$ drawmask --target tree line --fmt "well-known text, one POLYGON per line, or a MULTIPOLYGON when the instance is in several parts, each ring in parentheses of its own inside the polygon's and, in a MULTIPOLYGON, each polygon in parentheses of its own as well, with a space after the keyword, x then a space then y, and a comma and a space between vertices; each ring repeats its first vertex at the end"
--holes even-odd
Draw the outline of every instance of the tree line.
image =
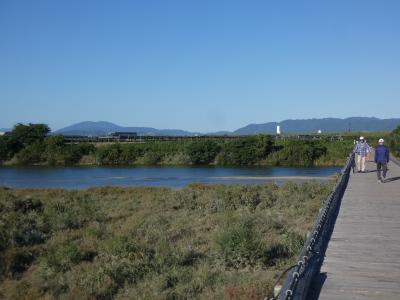
POLYGON ((117 142, 98 146, 92 143, 67 143, 62 135, 49 135, 50 129, 46 124, 17 124, 11 132, 4 136, 0 137, 0 163, 10 165, 74 165, 81 164, 104 165, 209 165, 232 166, 266 165, 299 166, 326 165, 342 165, 347 155, 351 150, 353 144, 349 141, 312 141, 290 140, 275 140, 271 135, 255 135, 232 140, 166 141, 156 141, 141 143, 121 143, 117 142))

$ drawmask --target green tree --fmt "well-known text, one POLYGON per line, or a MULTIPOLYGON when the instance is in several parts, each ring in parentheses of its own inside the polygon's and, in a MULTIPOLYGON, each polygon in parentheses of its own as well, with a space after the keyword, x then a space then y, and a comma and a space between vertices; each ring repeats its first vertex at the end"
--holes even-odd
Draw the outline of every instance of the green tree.
POLYGON ((29 145, 33 144, 37 142, 43 142, 47 135, 51 131, 47 124, 31 124, 25 125, 19 122, 14 128, 11 132, 9 136, 9 140, 10 148, 13 155, 25 147, 29 145))
POLYGON ((8 160, 10 155, 10 150, 9 141, 7 137, 0 137, 0 162, 8 160))

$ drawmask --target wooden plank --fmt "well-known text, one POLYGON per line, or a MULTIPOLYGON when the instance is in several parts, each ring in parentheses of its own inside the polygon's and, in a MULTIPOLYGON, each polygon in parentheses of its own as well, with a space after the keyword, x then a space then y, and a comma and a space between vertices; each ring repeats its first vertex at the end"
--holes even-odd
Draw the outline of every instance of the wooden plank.
POLYGON ((313 287, 320 294, 312 297, 324 300, 349 299, 400 299, 400 166, 390 162, 387 178, 388 182, 378 184, 375 163, 367 162, 368 173, 352 173, 343 198, 340 210, 321 270, 322 282, 313 287))

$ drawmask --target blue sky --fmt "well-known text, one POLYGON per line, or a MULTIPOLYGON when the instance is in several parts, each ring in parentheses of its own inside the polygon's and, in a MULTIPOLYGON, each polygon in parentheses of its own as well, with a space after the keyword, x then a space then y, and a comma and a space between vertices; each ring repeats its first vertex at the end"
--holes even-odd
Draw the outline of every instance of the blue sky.
POLYGON ((201 132, 236 129, 247 124, 293 119, 331 117, 372 116, 383 118, 400 117, 400 1, 337 0, 333 1, 193 1, 153 0, 134 1, 40 0, 34 1, 0 0, 0 127, 10 127, 19 122, 44 122, 56 129, 84 120, 105 120, 127 126, 149 126, 159 128, 177 128, 201 132))

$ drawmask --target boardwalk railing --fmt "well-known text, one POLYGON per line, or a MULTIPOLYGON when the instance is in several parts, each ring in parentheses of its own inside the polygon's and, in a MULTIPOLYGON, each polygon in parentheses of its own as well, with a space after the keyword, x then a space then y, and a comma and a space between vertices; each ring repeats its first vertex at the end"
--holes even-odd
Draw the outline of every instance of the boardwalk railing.
POLYGON ((332 233, 335 221, 337 216, 344 191, 345 191, 351 170, 354 165, 354 153, 351 153, 348 158, 344 167, 341 171, 340 175, 334 188, 325 201, 316 220, 300 253, 299 260, 297 264, 291 270, 288 274, 279 294, 277 299, 282 300, 300 300, 307 299, 307 295, 312 281, 315 276, 320 270, 321 266, 330 237, 332 233))

